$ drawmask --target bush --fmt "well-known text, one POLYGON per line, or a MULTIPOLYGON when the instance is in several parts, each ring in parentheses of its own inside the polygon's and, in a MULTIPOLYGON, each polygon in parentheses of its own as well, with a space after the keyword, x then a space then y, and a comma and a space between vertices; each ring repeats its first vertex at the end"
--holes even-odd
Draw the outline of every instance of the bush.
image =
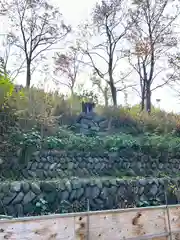
POLYGON ((26 133, 18 132, 13 134, 12 143, 22 147, 22 148, 26 147, 34 147, 34 149, 54 149, 72 151, 98 152, 106 152, 104 151, 113 152, 120 151, 123 149, 130 149, 136 151, 136 150, 149 153, 158 152, 158 151, 171 152, 178 150, 179 152, 180 144, 180 137, 175 137, 171 134, 167 134, 162 136, 154 134, 152 135, 145 134, 142 136, 133 137, 132 135, 128 134, 114 135, 101 138, 102 137, 89 137, 78 134, 75 134, 65 129, 60 128, 60 130, 56 136, 51 136, 42 138, 39 132, 34 129, 30 132, 26 133))
POLYGON ((172 131, 176 128, 177 122, 180 122, 180 117, 178 114, 168 113, 164 112, 166 111, 161 111, 158 109, 153 108, 151 113, 149 116, 149 114, 145 112, 141 112, 139 106, 137 105, 131 108, 126 108, 122 107, 118 109, 114 110, 113 108, 98 107, 97 111, 101 114, 102 114, 108 118, 113 118, 114 123, 117 128, 128 127, 132 127, 130 128, 136 130, 136 133, 148 132, 150 133, 163 134, 172 133, 172 131))
POLYGON ((5 107, 7 110, 8 106, 7 103, 12 94, 13 90, 14 90, 14 86, 8 77, 0 75, 0 110, 3 111, 4 111, 5 107))
MULTIPOLYGON (((28 89, 24 89, 21 91, 13 91, 14 85, 7 79, 2 78, 0 87, 4 94, 5 95, 1 95, 0 105, 6 105, 10 108, 7 112, 11 111, 21 118, 28 119, 32 119, 41 122, 46 121, 53 116, 61 116, 59 125, 68 125, 81 111, 81 99, 83 96, 76 95, 72 97, 68 98, 67 96, 59 95, 58 93, 44 92, 43 90, 34 88, 28 89), (1 85, 5 86, 7 87, 1 87, 1 85)), ((99 114, 103 115, 107 118, 112 120, 112 125, 117 131, 115 132, 122 132, 129 133, 137 135, 146 132, 160 134, 165 134, 174 132, 178 137, 179 128, 180 116, 176 114, 171 113, 167 113, 158 109, 152 108, 152 112, 150 115, 145 112, 141 112, 139 105, 134 106, 131 108, 119 107, 115 109, 111 107, 105 107, 97 104, 95 111, 99 114)))

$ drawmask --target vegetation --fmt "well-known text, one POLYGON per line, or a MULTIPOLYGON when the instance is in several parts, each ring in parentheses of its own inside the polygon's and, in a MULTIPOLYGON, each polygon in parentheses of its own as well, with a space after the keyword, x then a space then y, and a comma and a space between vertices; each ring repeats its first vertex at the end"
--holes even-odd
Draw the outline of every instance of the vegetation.
POLYGON ((54 149, 75 151, 96 152, 102 152, 106 151, 110 152, 119 151, 126 148, 131 149, 137 151, 139 150, 143 152, 151 153, 155 151, 163 151, 170 152, 178 150, 180 146, 180 138, 174 136, 170 134, 165 134, 167 135, 160 136, 153 134, 150 135, 148 134, 141 135, 136 137, 129 134, 123 134, 123 133, 115 135, 104 137, 102 138, 98 136, 93 137, 89 137, 82 135, 73 133, 65 129, 60 128, 56 136, 50 136, 42 138, 39 132, 34 129, 26 133, 18 132, 14 132, 11 137, 12 137, 12 143, 16 144, 19 146, 28 146, 30 147, 35 146, 37 150, 41 148, 46 149, 54 149))
POLYGON ((12 83, 8 78, 8 77, 1 75, 0 76, 0 105, 2 109, 6 106, 5 105, 11 96, 13 91, 14 87, 12 83))
MULTIPOLYGON (((131 154, 137 153, 146 154, 152 156, 166 153, 177 158, 179 157, 180 140, 179 136, 180 130, 178 123, 179 116, 174 114, 168 114, 157 109, 152 109, 151 115, 140 111, 140 106, 135 106, 129 109, 121 107, 114 110, 97 105, 97 111, 101 114, 105 115, 107 118, 112 117, 116 120, 116 133, 102 138, 98 136, 89 137, 74 133, 65 126, 57 126, 55 134, 51 134, 47 136, 42 135, 38 123, 42 124, 42 119, 52 118, 56 112, 57 116, 65 113, 69 118, 80 113, 80 100, 82 96, 75 96, 74 100, 53 94, 49 94, 37 89, 24 89, 23 94, 19 95, 14 90, 7 100, 10 111, 16 118, 17 127, 12 126, 9 132, 7 142, 10 146, 6 152, 15 151, 19 153, 19 160, 20 166, 29 162, 32 153, 41 149, 54 150, 97 152, 103 153, 107 151, 112 153, 124 151, 131 154), (29 129, 20 127, 20 119, 23 115, 26 118, 31 117, 34 127, 28 126, 29 129), (135 134, 129 134, 125 133, 127 122, 132 130, 134 126, 141 130, 135 134), (35 109, 28 104, 28 99, 30 99, 35 109), (42 107, 47 110, 42 112, 42 107), (13 101, 15 99, 18 101, 13 101), (74 104, 72 108, 72 103, 74 104)), ((74 203, 62 202, 55 212, 60 213, 82 211, 86 211, 87 207, 86 202, 74 201, 74 203)), ((43 199, 39 199, 35 204, 34 210, 29 212, 30 215, 42 215, 54 212, 47 201, 43 199)), ((122 207, 137 207, 154 206, 162 203, 157 198, 144 201, 139 201, 132 204, 134 205, 127 205, 122 207)), ((121 173, 117 172, 115 176, 130 181, 134 178, 127 173, 121 173)), ((14 180, 21 179, 17 170, 10 178, 14 180)), ((169 177, 162 173, 158 177, 169 177)), ((4 113, 9 117, 9 115, 6 110, 4 113)), ((174 174, 176 178, 178 176, 174 174)))
POLYGON ((102 138, 98 136, 88 137, 73 133, 65 126, 69 124, 65 120, 73 118, 81 112, 81 98, 84 96, 76 94, 75 96, 66 99, 64 96, 52 93, 46 93, 42 90, 35 89, 24 89, 18 92, 10 81, 6 80, 2 80, 2 83, 8 86, 4 89, 8 89, 4 101, 8 106, 8 113, 6 109, 2 113, 10 118, 9 113, 13 114, 18 127, 12 131, 10 135, 13 145, 21 147, 24 151, 30 148, 33 150, 44 148, 49 149, 57 149, 72 150, 76 149, 80 151, 118 151, 124 148, 138 149, 144 151, 160 151, 164 150, 169 151, 173 151, 179 148, 180 142, 179 133, 180 135, 179 115, 172 114, 161 111, 158 109, 153 108, 151 115, 140 111, 140 106, 135 106, 131 108, 126 108, 120 107, 115 110, 110 108, 99 105, 96 108, 98 113, 114 120, 116 131, 111 133, 110 131, 108 136, 102 138), (56 122, 55 132, 46 135, 42 135, 41 126, 52 128, 51 121, 54 116, 62 116, 56 122), (30 118, 31 120, 24 125, 22 125, 22 117, 25 119, 30 118), (126 130, 127 126, 130 129, 129 134, 126 130), (30 100, 32 104, 28 104, 30 100))
MULTIPOLYGON (((64 16, 59 12, 59 8, 49 4, 46 0, 39 1, 35 0, 28 1, 24 0, 5 0, 0 2, 0 17, 6 17, 10 25, 5 36, 1 36, 3 42, 0 57, 0 156, 4 154, 2 162, 6 159, 5 155, 11 152, 18 152, 20 164, 30 160, 32 152, 43 149, 72 151, 97 152, 118 152, 122 151, 143 153, 151 155, 165 153, 178 157, 180 145, 180 114, 168 113, 153 106, 152 101, 155 91, 160 90, 165 86, 169 87, 178 93, 180 61, 179 53, 176 47, 179 43, 179 33, 175 32, 179 23, 180 12, 179 1, 165 0, 127 0, 103 0, 94 5, 91 12, 91 18, 80 25, 73 27, 63 22, 64 16), (96 110, 97 114, 104 116, 111 124, 107 135, 102 137, 96 133, 89 137, 73 132, 72 124, 81 111, 81 100, 91 100, 96 103, 96 110), (134 95, 138 93, 139 103, 131 106, 128 101, 129 94, 134 95), (20 76, 24 77, 23 87, 15 84, 20 76), (119 104, 119 96, 124 96, 125 106, 119 104), (51 88, 47 89, 48 84, 51 88)), ((36 203, 37 213, 48 213, 49 209, 45 200, 41 199, 36 203)), ((138 206, 154 205, 159 204, 153 198, 151 202, 142 202, 138 206)), ((65 208, 68 208, 68 203, 63 203, 65 208)), ((157 103, 162 99, 158 98, 157 103)))
MULTIPOLYGON (((29 90, 31 91, 25 91, 23 96, 16 96, 12 95, 8 101, 9 106, 14 114, 20 118, 25 118, 35 119, 39 121, 43 119, 47 122, 55 116, 59 117, 58 123, 61 125, 66 125, 73 116, 77 116, 81 111, 81 100, 83 96, 82 94, 80 98, 78 94, 72 98, 66 98, 57 94, 48 94, 40 90, 34 89, 29 90)), ((152 109, 151 115, 140 111, 140 106, 135 106, 131 108, 120 107, 114 110, 110 107, 105 107, 101 105, 96 105, 96 111, 97 113, 106 117, 110 119, 111 117, 116 120, 116 124, 117 128, 122 127, 128 125, 132 128, 134 126, 144 132, 147 132, 161 134, 173 133, 179 134, 179 127, 180 119, 179 114, 167 113, 158 109, 152 109)), ((26 124, 28 125, 28 121, 26 124)))

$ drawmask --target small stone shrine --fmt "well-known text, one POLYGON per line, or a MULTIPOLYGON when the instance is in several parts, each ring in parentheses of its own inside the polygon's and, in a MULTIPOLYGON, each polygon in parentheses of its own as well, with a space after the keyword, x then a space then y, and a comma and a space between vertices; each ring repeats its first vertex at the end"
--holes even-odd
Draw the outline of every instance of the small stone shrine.
POLYGON ((82 102, 82 111, 80 115, 78 117, 76 121, 76 127, 77 131, 81 133, 86 135, 90 135, 102 132, 105 132, 108 126, 108 120, 105 118, 96 114, 94 111, 95 105, 95 103, 91 102, 82 102))

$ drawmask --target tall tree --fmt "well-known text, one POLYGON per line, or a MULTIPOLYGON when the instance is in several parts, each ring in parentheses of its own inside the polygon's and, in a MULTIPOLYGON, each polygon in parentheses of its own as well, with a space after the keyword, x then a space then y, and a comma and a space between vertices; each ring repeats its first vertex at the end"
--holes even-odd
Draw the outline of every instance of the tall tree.
POLYGON ((166 70, 164 63, 161 62, 161 60, 165 60, 170 49, 177 45, 177 41, 173 34, 173 27, 179 15, 179 7, 173 4, 177 1, 165 0, 134 0, 134 7, 135 9, 131 11, 131 18, 134 23, 129 39, 131 43, 131 49, 129 52, 129 61, 131 65, 139 75, 140 86, 141 90, 141 101, 142 99, 141 107, 142 111, 146 106, 146 112, 151 112, 151 102, 152 92, 158 88, 162 87, 170 82, 173 79, 171 78, 166 79, 159 82, 159 74, 166 70))
POLYGON ((55 79, 56 83, 59 83, 69 88, 71 92, 71 95, 74 95, 74 89, 80 69, 82 61, 82 54, 79 49, 78 46, 76 47, 71 46, 65 54, 61 53, 56 53, 56 55, 54 59, 55 61, 55 70, 54 72, 56 76, 59 76, 59 79, 55 79), (61 80, 63 76, 64 78, 65 76, 65 81, 61 80))
POLYGON ((109 100, 111 96, 110 88, 107 82, 102 79, 98 76, 96 72, 94 72, 91 77, 91 79, 93 86, 97 86, 98 89, 102 95, 104 99, 104 103, 107 108, 109 104, 109 100))
POLYGON ((105 80, 109 85, 114 106, 117 106, 117 91, 120 91, 117 86, 117 83, 121 84, 120 83, 119 79, 116 83, 115 74, 117 70, 119 61, 124 57, 122 45, 126 35, 129 29, 130 29, 131 23, 128 19, 128 15, 127 2, 124 0, 112 0, 108 1, 104 0, 99 3, 97 3, 94 9, 92 14, 93 18, 93 22, 91 26, 93 32, 90 33, 91 37, 83 44, 85 45, 84 52, 88 57, 90 61, 89 65, 91 65, 96 73, 100 78, 105 80), (92 40, 94 35, 96 39, 92 40))
POLYGON ((70 28, 63 23, 61 14, 59 13, 58 9, 49 4, 44 0, 39 1, 37 0, 13 0, 10 4, 9 11, 9 15, 12 22, 13 28, 12 36, 14 36, 16 47, 22 50, 25 56, 26 62, 26 85, 29 89, 31 82, 31 68, 32 62, 42 55, 54 45, 58 43, 65 37, 70 30, 70 28))

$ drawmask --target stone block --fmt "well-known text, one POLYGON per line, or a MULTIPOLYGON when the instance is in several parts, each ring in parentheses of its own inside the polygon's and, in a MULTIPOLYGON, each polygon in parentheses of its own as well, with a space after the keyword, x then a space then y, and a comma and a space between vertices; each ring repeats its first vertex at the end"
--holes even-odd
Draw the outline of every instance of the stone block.
POLYGON ((24 197, 23 202, 24 206, 25 205, 31 202, 32 202, 32 199, 33 201, 36 196, 36 194, 34 192, 30 191, 27 193, 26 194, 24 197))
POLYGON ((23 192, 19 192, 12 202, 12 204, 18 204, 22 202, 20 201, 22 201, 24 197, 24 193, 23 192))
POLYGON ((36 183, 31 183, 31 190, 37 195, 41 193, 41 191, 40 186, 36 183))
POLYGON ((19 192, 21 189, 21 182, 14 182, 11 184, 10 191, 15 192, 19 192))

